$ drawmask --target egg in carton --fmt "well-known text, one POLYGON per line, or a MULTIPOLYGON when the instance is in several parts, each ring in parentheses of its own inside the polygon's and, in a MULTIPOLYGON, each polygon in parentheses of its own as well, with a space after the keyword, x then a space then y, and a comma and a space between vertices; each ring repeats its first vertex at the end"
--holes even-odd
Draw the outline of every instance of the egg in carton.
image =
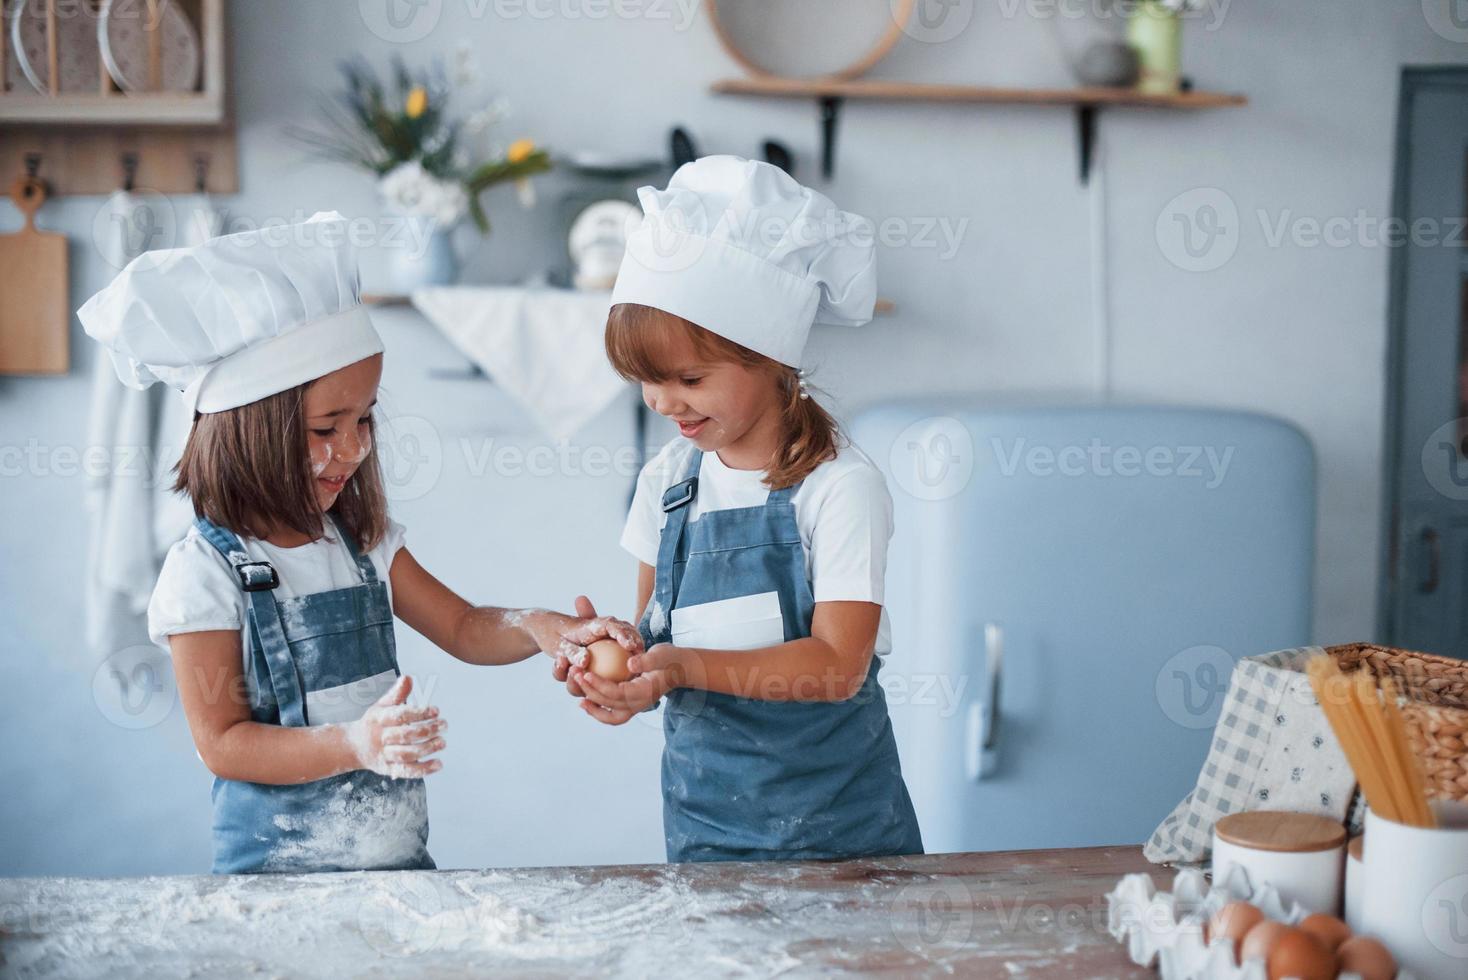
MULTIPOLYGON (((1205 941, 1207 923, 1229 902, 1246 901, 1258 908, 1266 920, 1296 926, 1310 913, 1296 902, 1286 903, 1269 883, 1253 888, 1243 868, 1235 866, 1224 881, 1210 885, 1201 868, 1179 869, 1170 892, 1158 892, 1149 874, 1137 873, 1124 876, 1107 896, 1108 932, 1127 947, 1128 957, 1139 966, 1156 967, 1162 980, 1269 980, 1263 961, 1255 958, 1236 964, 1234 943, 1220 936, 1211 943, 1205 941)), ((1368 980, 1355 972, 1341 972, 1337 980, 1368 980)), ((1397 972, 1395 980, 1415 980, 1408 971, 1397 972)))

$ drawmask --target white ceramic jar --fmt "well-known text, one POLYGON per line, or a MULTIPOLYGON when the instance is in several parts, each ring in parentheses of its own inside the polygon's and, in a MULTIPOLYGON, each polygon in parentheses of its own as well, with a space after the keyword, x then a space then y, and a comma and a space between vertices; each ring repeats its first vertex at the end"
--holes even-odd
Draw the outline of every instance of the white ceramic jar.
POLYGON ((1339 915, 1342 900, 1346 830, 1341 822, 1319 815, 1279 811, 1253 811, 1225 816, 1214 827, 1212 867, 1214 884, 1225 881, 1233 867, 1241 867, 1247 874, 1250 886, 1255 888, 1270 883, 1286 903, 1297 902, 1308 911, 1339 915))
POLYGON ((1420 980, 1461 980, 1468 975, 1468 805, 1439 801, 1432 804, 1439 825, 1434 828, 1413 827, 1387 820, 1368 810, 1365 828, 1371 845, 1364 852, 1363 931, 1382 940, 1401 966, 1420 980))

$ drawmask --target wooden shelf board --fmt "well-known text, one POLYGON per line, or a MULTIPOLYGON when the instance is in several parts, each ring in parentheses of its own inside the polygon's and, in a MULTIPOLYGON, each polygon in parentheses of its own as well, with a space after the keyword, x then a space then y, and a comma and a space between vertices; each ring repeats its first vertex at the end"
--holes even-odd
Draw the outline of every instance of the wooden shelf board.
POLYGON ((411 296, 404 294, 398 294, 363 292, 360 297, 362 304, 369 306, 405 306, 411 304, 411 296))
POLYGON ((128 125, 165 126, 169 125, 202 126, 221 124, 225 118, 223 100, 209 93, 124 95, 80 95, 47 96, 36 94, 6 93, 0 96, 0 122, 63 126, 128 125))
MULTIPOLYGON (((365 292, 360 295, 363 305, 387 307, 411 305, 411 297, 403 294, 365 292)), ((874 311, 875 315, 887 315, 895 312, 895 305, 893 301, 883 298, 878 298, 875 303, 874 311)))
POLYGON ((1003 88, 862 79, 793 79, 770 76, 717 80, 711 90, 720 94, 790 98, 832 98, 873 100, 1102 107, 1109 106, 1199 109, 1247 105, 1244 95, 1212 92, 1186 92, 1168 95, 1148 94, 1133 89, 1096 87, 1052 89, 1003 88))

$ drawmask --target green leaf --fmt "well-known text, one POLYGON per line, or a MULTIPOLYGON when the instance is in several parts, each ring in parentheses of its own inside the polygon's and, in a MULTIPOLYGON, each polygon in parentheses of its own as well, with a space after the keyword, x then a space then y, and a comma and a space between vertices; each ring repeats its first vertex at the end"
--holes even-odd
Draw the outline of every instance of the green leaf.
POLYGON ((479 230, 483 234, 488 234, 490 230, 490 221, 477 196, 471 192, 469 199, 469 208, 471 216, 479 230))

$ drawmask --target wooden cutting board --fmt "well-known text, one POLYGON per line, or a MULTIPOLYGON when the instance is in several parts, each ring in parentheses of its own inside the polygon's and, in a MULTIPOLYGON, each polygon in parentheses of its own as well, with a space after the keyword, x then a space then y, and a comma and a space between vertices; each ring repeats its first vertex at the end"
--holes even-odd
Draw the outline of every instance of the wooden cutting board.
POLYGON ((0 374, 66 373, 69 368, 69 312, 67 239, 61 234, 37 230, 33 216, 46 199, 45 183, 34 177, 21 177, 11 185, 10 196, 25 218, 24 227, 16 233, 0 235, 0 374))

